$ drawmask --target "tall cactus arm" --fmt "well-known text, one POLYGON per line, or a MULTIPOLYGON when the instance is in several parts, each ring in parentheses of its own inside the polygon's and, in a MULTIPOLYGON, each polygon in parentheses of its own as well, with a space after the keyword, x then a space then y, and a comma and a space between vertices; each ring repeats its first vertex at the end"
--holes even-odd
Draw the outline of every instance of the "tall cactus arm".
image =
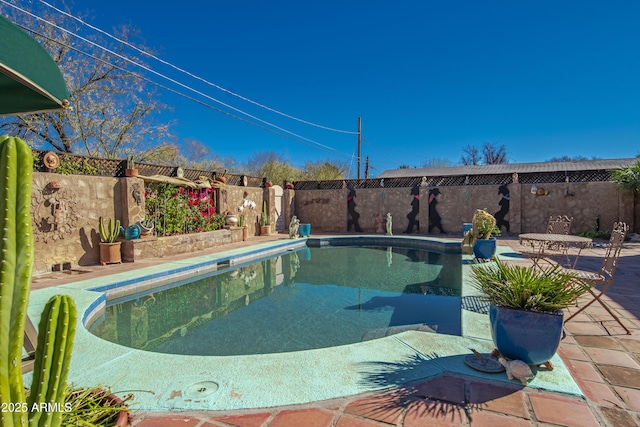
POLYGON ((42 409, 34 410, 29 413, 29 427, 60 426, 62 412, 59 410, 64 406, 66 381, 71 357, 77 317, 75 305, 71 297, 64 295, 54 295, 47 303, 43 311, 39 326, 39 333, 34 365, 33 381, 27 401, 28 408, 43 408, 39 404, 44 403, 57 410, 51 412, 43 411, 42 409))
MULTIPOLYGON (((0 403, 17 403, 25 401, 21 365, 24 329, 33 261, 33 239, 30 210, 31 198, 32 166, 33 160, 30 148, 25 142, 18 138, 0 136, 0 336, 4 338, 0 344, 0 403)), ((0 413, 0 426, 24 425, 26 414, 19 412, 0 413)))

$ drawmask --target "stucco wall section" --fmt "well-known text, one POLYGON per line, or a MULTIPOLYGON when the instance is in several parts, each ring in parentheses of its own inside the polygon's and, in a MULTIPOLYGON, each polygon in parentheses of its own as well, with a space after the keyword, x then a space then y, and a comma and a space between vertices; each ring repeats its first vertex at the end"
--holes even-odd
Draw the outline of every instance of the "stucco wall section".
MULTIPOLYGON (((615 221, 625 221, 634 229, 637 201, 632 193, 621 191, 616 184, 609 182, 591 182, 587 183, 568 183, 538 184, 536 188, 544 190, 545 195, 533 195, 529 184, 507 184, 510 200, 508 213, 505 218, 509 223, 509 233, 544 232, 549 216, 566 215, 575 217, 570 232, 574 234, 594 229, 598 217, 601 230, 611 230, 615 221)), ((448 186, 438 187, 436 210, 441 218, 441 223, 447 234, 462 234, 463 223, 470 222, 476 209, 486 209, 494 216, 500 209, 501 196, 498 185, 481 186, 448 186)), ((347 228, 347 189, 332 190, 295 190, 294 213, 304 222, 310 222, 313 230, 325 232, 344 232, 347 228)), ((402 188, 356 189, 355 206, 363 232, 376 232, 376 215, 392 213, 394 234, 405 231, 408 224, 407 214, 411 211, 411 187, 402 188)), ((420 209, 418 217, 421 234, 427 234, 429 218, 429 192, 436 187, 420 187, 420 209)), ((435 234, 439 234, 439 229, 434 229, 435 234)), ((503 227, 503 234, 508 231, 503 227)))

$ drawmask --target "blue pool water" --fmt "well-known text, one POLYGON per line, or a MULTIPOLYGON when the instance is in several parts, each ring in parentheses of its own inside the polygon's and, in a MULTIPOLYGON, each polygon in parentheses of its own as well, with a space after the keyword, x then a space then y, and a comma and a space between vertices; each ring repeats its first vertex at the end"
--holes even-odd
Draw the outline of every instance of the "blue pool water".
POLYGON ((108 305, 103 316, 90 327, 91 332, 107 340, 134 348, 163 353, 197 355, 230 355, 276 353, 344 345, 385 336, 409 329, 456 335, 461 335, 461 255, 399 247, 375 247, 331 246, 327 247, 303 247, 249 264, 219 270, 178 286, 167 286, 164 290, 135 295, 127 300, 108 305))

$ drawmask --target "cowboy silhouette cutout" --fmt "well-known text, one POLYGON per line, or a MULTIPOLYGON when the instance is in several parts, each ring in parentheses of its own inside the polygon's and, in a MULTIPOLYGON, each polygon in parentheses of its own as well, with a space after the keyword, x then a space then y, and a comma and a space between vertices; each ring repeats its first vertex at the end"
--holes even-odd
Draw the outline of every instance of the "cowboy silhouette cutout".
POLYGON ((362 232, 362 229, 360 228, 359 221, 360 214, 355 210, 356 205, 355 201, 356 193, 355 189, 351 189, 348 194, 347 201, 348 220, 347 227, 347 231, 350 231, 353 226, 356 232, 362 232))

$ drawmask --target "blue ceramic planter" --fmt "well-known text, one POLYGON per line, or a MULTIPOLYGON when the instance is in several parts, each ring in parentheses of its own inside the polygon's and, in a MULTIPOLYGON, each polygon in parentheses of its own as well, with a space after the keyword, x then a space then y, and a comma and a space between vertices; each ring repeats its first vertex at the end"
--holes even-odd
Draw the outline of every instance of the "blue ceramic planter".
POLYGON ((497 242, 494 236, 487 239, 479 239, 475 242, 473 247, 473 251, 475 258, 482 259, 492 259, 496 252, 497 242))
POLYGON ((303 223, 299 224, 298 232, 299 236, 304 237, 308 237, 310 234, 310 228, 311 228, 309 223, 303 223))
POLYGON ((499 307, 491 304, 489 313, 492 337, 496 347, 506 358, 522 360, 531 365, 537 365, 542 364, 550 360, 556 352, 559 346, 562 334, 563 322, 563 312, 551 313, 499 307))

